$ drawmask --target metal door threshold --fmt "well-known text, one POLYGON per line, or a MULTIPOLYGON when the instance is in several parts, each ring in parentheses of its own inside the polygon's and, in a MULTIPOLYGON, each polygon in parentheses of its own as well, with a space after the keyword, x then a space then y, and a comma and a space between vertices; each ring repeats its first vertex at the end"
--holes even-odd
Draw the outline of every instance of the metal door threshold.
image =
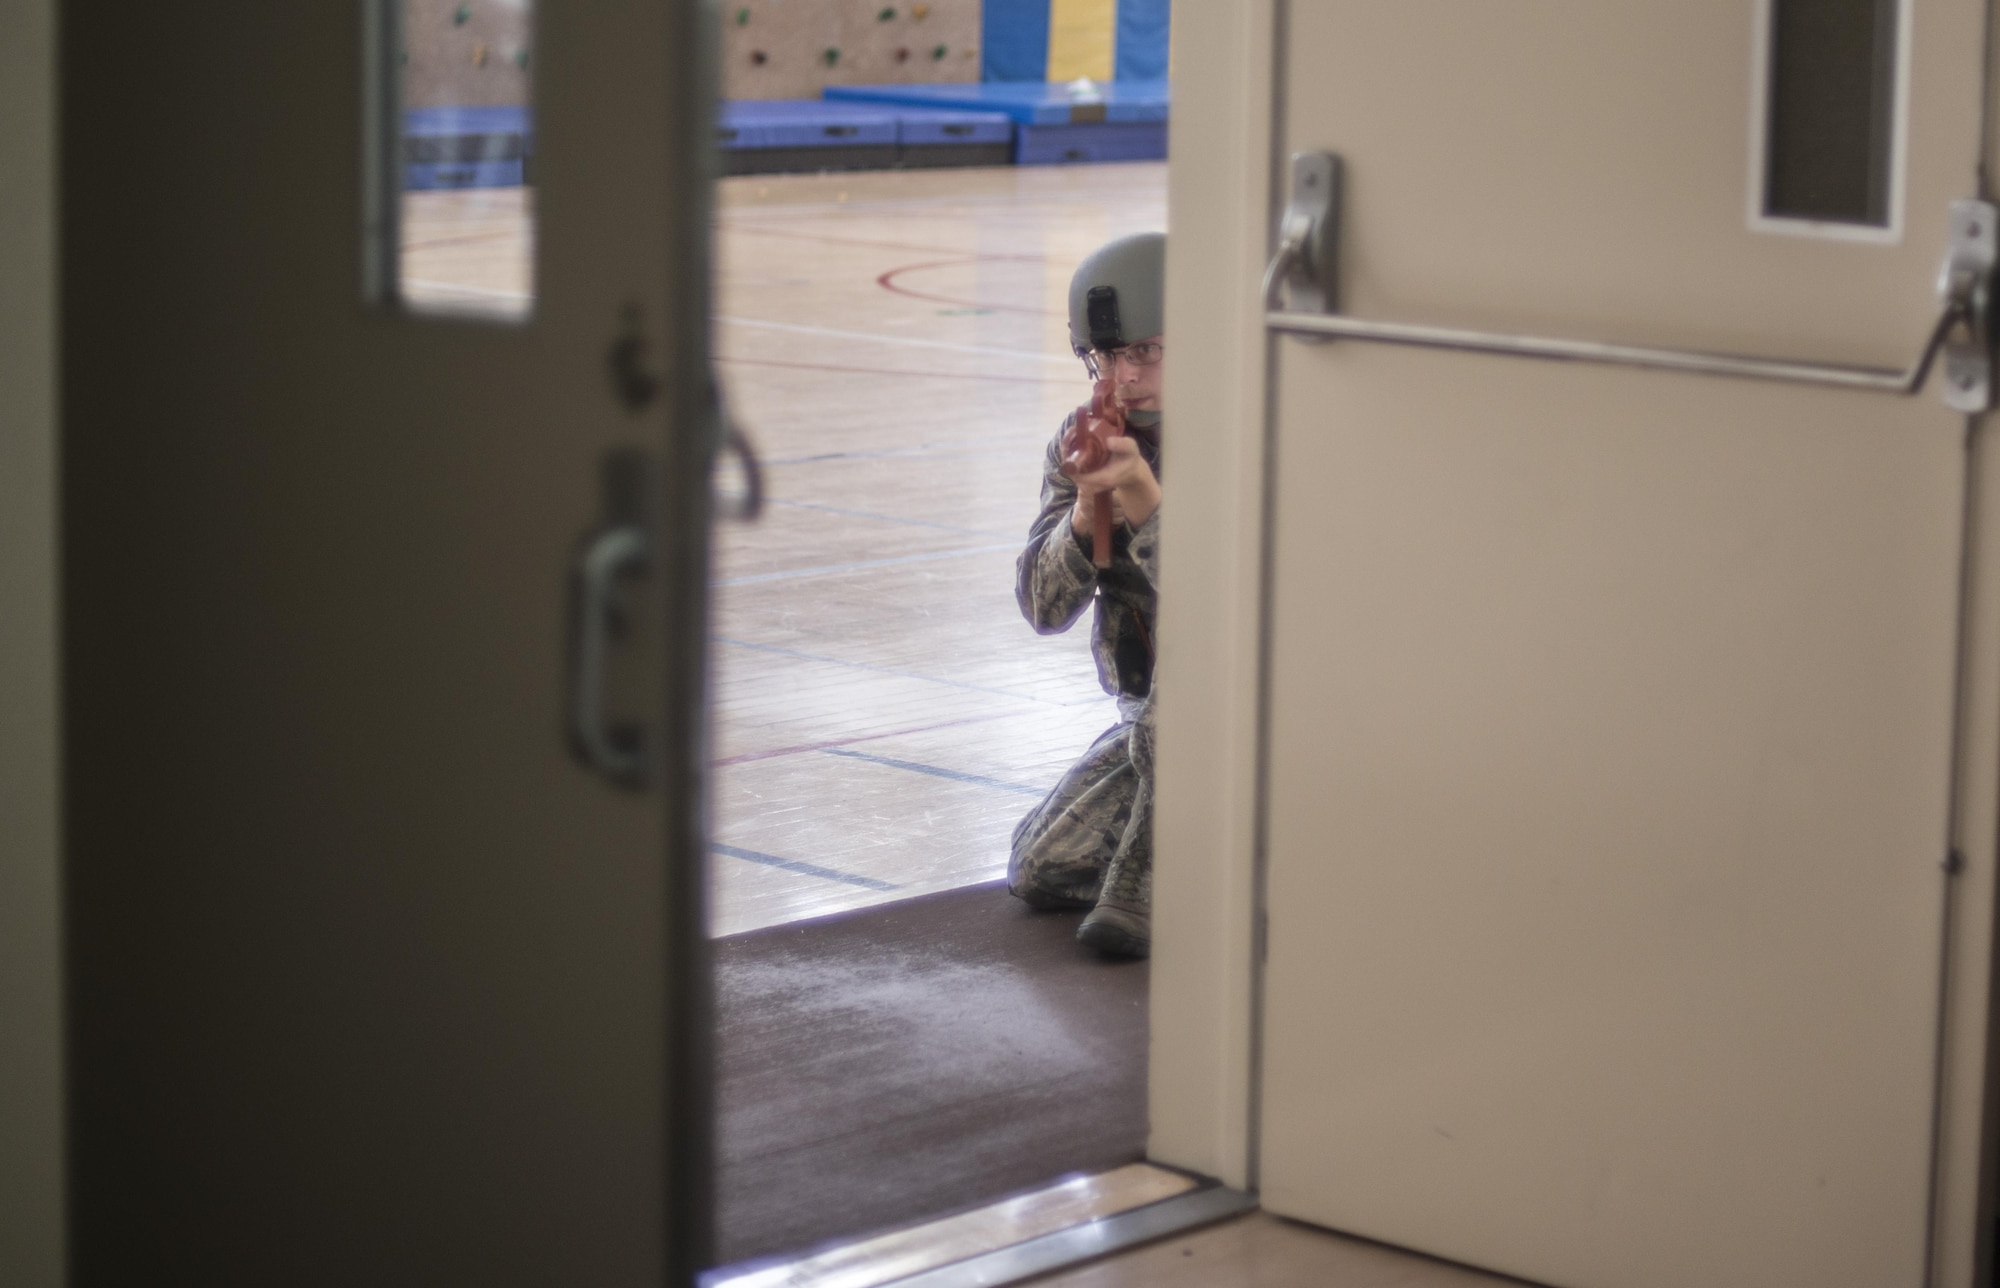
POLYGON ((1092 1176, 1076 1177, 970 1212, 823 1249, 792 1259, 765 1260, 711 1270, 700 1277, 700 1288, 988 1288, 1008 1285, 1249 1212, 1258 1207, 1256 1196, 1201 1178, 1146 1163, 1092 1176))

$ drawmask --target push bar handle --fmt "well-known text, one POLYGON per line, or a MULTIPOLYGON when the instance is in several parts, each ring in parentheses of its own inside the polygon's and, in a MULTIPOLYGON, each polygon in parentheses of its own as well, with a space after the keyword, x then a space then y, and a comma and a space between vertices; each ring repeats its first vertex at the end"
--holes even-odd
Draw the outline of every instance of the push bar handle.
POLYGON ((1264 323, 1270 332, 1320 340, 1336 339, 1865 390, 1908 396, 1920 392, 1941 355, 1945 370, 1943 401, 1956 410, 1976 414, 1992 405, 1991 346, 1988 323, 2000 212, 1989 202, 1962 199, 1951 204, 1951 242, 1938 282, 1940 312, 1915 361, 1905 369, 1639 346, 1449 328, 1351 317, 1337 312, 1335 256, 1338 209, 1310 194, 1339 191, 1340 159, 1329 153, 1301 153, 1293 156, 1294 200, 1281 224, 1279 243, 1262 281, 1264 323), (1321 305, 1323 312, 1287 307, 1287 291, 1302 303, 1321 305))

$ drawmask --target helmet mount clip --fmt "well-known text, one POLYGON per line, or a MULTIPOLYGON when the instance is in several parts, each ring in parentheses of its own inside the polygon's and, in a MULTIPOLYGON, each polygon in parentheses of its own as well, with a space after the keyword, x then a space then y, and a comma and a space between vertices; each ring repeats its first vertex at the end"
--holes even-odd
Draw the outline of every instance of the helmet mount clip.
POLYGON ((1090 347, 1101 352, 1107 352, 1122 347, 1123 339, 1117 291, 1114 286, 1094 286, 1088 290, 1086 302, 1090 347))

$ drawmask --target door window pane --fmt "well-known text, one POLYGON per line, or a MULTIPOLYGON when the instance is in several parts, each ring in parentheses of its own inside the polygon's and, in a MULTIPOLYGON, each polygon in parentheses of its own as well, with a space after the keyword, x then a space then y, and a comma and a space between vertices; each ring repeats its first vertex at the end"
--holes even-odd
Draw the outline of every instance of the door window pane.
POLYGON ((375 81, 376 205, 371 218, 375 266, 371 294, 414 312, 523 320, 531 314, 534 294, 534 180, 535 174, 533 0, 379 0, 377 55, 389 64, 375 81))
POLYGON ((1899 0, 1770 0, 1763 211, 1769 217, 1878 226, 1889 225, 1899 0))

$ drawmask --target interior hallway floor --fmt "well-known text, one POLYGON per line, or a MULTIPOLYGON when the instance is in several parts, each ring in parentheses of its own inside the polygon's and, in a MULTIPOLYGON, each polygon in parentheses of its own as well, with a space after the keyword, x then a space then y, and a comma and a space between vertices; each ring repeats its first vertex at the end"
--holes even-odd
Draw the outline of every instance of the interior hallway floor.
POLYGON ((1037 1288, 1506 1288, 1523 1282, 1257 1213, 1147 1245, 1105 1259, 1028 1281, 1037 1288))

